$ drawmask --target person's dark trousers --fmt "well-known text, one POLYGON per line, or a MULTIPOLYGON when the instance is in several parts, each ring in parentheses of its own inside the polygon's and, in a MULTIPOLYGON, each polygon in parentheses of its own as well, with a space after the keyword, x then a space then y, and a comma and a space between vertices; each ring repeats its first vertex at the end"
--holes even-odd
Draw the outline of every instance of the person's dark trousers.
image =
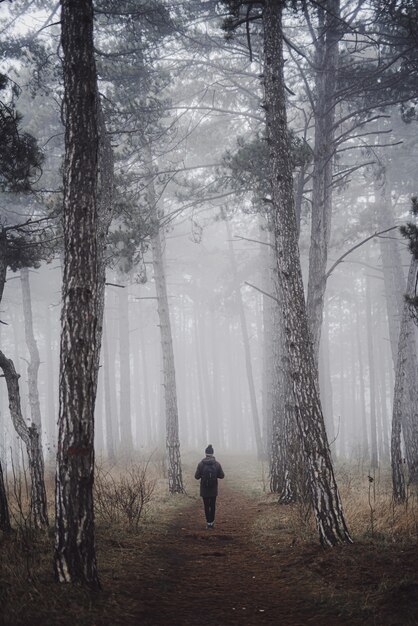
POLYGON ((203 497, 204 506, 206 519, 207 523, 213 523, 215 518, 216 500, 216 496, 212 497, 203 497))

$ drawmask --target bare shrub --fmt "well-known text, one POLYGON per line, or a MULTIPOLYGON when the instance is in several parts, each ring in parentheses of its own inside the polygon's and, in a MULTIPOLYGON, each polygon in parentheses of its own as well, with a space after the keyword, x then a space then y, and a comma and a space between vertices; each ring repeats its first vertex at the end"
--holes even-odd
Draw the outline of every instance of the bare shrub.
POLYGON ((23 533, 27 531, 31 531, 33 526, 32 521, 30 502, 30 486, 28 476, 27 465, 22 447, 20 447, 21 459, 21 469, 15 467, 13 455, 11 455, 11 470, 12 472, 11 481, 8 475, 6 480, 11 517, 16 528, 23 533))
POLYGON ((23 577, 32 579, 41 559, 40 546, 48 539, 46 533, 34 526, 31 503, 31 489, 27 458, 22 446, 19 447, 20 459, 16 468, 15 459, 11 454, 11 471, 6 477, 6 487, 12 528, 12 532, 7 543, 3 548, 7 551, 8 555, 4 562, 4 567, 17 579, 23 577))
POLYGON ((96 516, 108 524, 119 524, 127 527, 131 530, 138 530, 139 524, 153 496, 156 480, 151 478, 148 473, 149 461, 143 465, 139 464, 132 464, 121 476, 116 476, 116 469, 105 470, 103 466, 96 466, 94 489, 94 499, 96 516))

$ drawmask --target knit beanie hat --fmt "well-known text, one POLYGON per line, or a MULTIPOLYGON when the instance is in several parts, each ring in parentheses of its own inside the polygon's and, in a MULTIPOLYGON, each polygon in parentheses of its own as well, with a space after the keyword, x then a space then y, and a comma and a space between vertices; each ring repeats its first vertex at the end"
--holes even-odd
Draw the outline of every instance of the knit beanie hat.
POLYGON ((210 443, 205 450, 205 454, 212 455, 213 455, 214 451, 213 447, 210 443))

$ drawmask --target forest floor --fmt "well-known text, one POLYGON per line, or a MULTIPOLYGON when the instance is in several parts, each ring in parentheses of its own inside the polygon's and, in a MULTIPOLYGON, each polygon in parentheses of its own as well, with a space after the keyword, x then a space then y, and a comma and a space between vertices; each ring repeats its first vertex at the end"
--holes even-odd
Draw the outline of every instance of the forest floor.
POLYGON ((389 542, 381 539, 356 540, 354 544, 328 549, 321 548, 316 539, 301 539, 295 531, 295 519, 289 507, 277 505, 274 500, 237 488, 236 482, 226 480, 220 485, 215 529, 206 531, 201 498, 179 495, 176 504, 166 502, 162 512, 146 523, 140 533, 114 532, 99 527, 97 537, 99 571, 103 590, 95 592, 53 583, 51 569, 51 540, 38 543, 35 551, 42 556, 21 567, 20 577, 8 582, 6 562, 10 548, 3 539, 0 575, 0 619, 2 624, 83 625, 130 625, 213 626, 273 624, 288 626, 309 624, 327 626, 366 624, 379 626, 418 625, 418 547, 416 543, 389 542))

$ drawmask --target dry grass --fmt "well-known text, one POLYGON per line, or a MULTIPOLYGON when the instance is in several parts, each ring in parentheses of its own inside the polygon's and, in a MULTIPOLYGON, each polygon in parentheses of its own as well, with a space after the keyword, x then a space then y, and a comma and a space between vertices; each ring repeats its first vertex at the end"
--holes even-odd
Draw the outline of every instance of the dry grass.
MULTIPOLYGON (((24 473, 8 476, 8 495, 12 517, 13 533, 8 536, 0 533, 0 624, 66 624, 125 623, 121 616, 129 615, 131 600, 123 593, 112 592, 126 577, 127 566, 138 571, 137 559, 148 551, 156 536, 164 533, 173 516, 179 514, 191 501, 187 495, 170 497, 167 492, 167 480, 159 474, 162 464, 148 459, 139 458, 134 461, 111 465, 101 462, 98 482, 102 497, 109 507, 104 515, 102 509, 96 511, 96 543, 98 566, 104 592, 98 593, 70 585, 54 584, 52 562, 54 535, 53 523, 54 505, 54 477, 52 471, 47 470, 46 481, 51 526, 46 533, 32 528, 29 512, 29 492, 24 473), (141 513, 131 497, 136 487, 143 493, 141 513), (110 516, 112 507, 115 515, 113 522, 110 516)), ((147 576, 146 571, 142 571, 141 576, 147 576)))
MULTIPOLYGON (((325 551, 319 547, 315 525, 308 507, 300 503, 288 506, 277 505, 277 496, 267 493, 266 467, 241 456, 221 459, 230 488, 244 493, 259 504, 251 538, 262 550, 288 561, 289 575, 309 586, 312 603, 325 611, 338 610, 348 622, 359 623, 360 616, 373 615, 389 602, 395 605, 404 600, 405 606, 413 606, 417 585, 413 574, 416 561, 418 508, 416 495, 411 493, 405 506, 394 505, 390 496, 390 473, 382 470, 371 483, 359 466, 341 466, 337 468, 337 476, 347 520, 355 542, 354 546, 338 550, 325 551)), ((147 459, 137 459, 134 466, 123 464, 111 468, 102 464, 103 472, 112 471, 112 486, 118 485, 129 469, 134 477, 150 483, 149 499, 136 524, 129 523, 129 516, 115 520, 98 515, 96 520, 98 564, 104 591, 98 594, 72 586, 54 585, 52 572, 53 531, 46 533, 38 532, 23 520, 27 518, 27 497, 22 486, 20 504, 9 483, 9 495, 14 512, 13 521, 15 531, 10 537, 0 536, 0 605, 4 624, 122 624, 135 623, 135 612, 138 600, 126 584, 131 577, 134 585, 147 585, 151 580, 158 589, 160 572, 164 569, 164 538, 173 521, 186 512, 193 498, 197 498, 198 484, 193 478, 197 455, 191 454, 183 457, 186 494, 169 496, 161 462, 149 462, 145 476, 141 472, 147 459)), ((49 471, 47 481, 51 521, 53 517, 53 474, 49 471)), ((409 613, 405 612, 400 623, 411 624, 409 613)))

